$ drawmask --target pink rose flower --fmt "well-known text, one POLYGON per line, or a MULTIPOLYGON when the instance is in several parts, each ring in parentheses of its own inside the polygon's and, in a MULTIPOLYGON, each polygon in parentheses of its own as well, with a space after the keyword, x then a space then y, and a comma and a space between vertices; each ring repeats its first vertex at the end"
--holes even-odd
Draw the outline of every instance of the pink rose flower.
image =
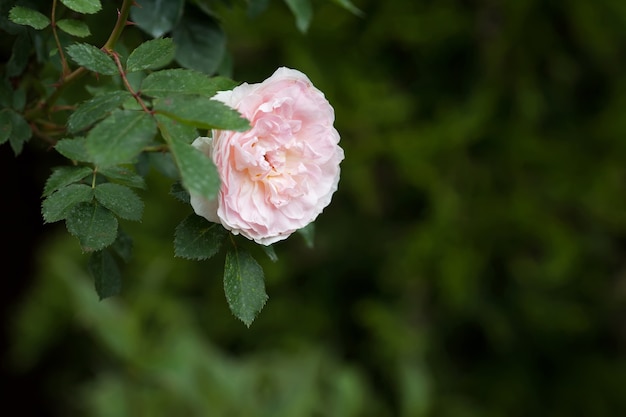
POLYGON ((237 110, 250 121, 252 128, 245 132, 213 130, 211 138, 199 137, 192 144, 215 161, 221 180, 221 187, 216 200, 210 201, 197 195, 191 194, 191 205, 197 214, 211 221, 220 223, 234 234, 240 234, 260 244, 268 245, 287 238, 290 234, 314 221, 328 204, 337 188, 340 174, 340 163, 345 156, 339 144, 340 137, 334 126, 334 111, 322 92, 313 86, 307 76, 295 69, 278 68, 271 77, 258 84, 244 83, 230 91, 219 92, 214 98, 237 110))

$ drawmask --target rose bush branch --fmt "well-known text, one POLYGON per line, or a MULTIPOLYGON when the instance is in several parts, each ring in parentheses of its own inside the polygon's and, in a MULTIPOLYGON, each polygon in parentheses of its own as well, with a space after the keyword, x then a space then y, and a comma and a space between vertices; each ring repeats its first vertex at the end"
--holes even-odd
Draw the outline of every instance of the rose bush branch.
MULTIPOLYGON (((225 38, 214 15, 186 17, 187 9, 163 9, 169 16, 146 14, 147 9, 132 8, 134 0, 123 0, 111 33, 102 47, 77 41, 63 49, 59 30, 80 38, 90 31, 82 19, 57 19, 59 1, 53 0, 51 19, 31 8, 13 7, 11 20, 41 30, 52 24, 52 37, 61 61, 59 80, 50 93, 35 76, 21 78, 21 90, 36 89, 41 98, 25 108, 18 98, 10 109, 0 108, 0 123, 10 122, 9 129, 0 127, 0 142, 10 135, 15 154, 33 133, 72 163, 55 168, 43 189, 42 214, 45 223, 64 221, 68 232, 77 238, 82 250, 89 255, 89 267, 100 299, 120 293, 122 280, 120 262, 129 262, 132 239, 122 231, 123 221, 141 221, 144 201, 133 190, 146 188, 147 163, 177 179, 170 193, 192 207, 194 212, 182 221, 174 232, 174 256, 198 260, 207 259, 219 253, 228 235, 231 245, 225 245, 224 290, 229 308, 248 327, 267 301, 263 270, 246 248, 260 248, 273 262, 278 259, 271 245, 299 231, 310 246, 314 221, 330 202, 338 184, 343 153, 334 124, 334 110, 326 98, 302 72, 282 67, 260 84, 239 84, 228 78, 214 75, 224 58, 225 38), (129 22, 131 8, 139 28, 155 38, 139 44, 123 59, 115 48, 129 22), (67 89, 89 72, 98 76, 98 83, 85 82, 84 87, 91 97, 79 102, 70 95, 77 89, 67 89), (187 36, 191 25, 198 36, 187 36), (68 59, 79 66, 72 72, 68 59), (164 155, 153 158, 153 151, 164 155), (171 170, 172 161, 178 172, 171 170)), ((59 0, 75 13, 92 14, 101 10, 100 0, 59 0)), ((37 34, 45 45, 44 33, 37 34)))
POLYGON ((51 27, 61 62, 62 68, 61 80, 59 81, 62 83, 64 79, 70 72, 70 70, 58 35, 56 15, 57 5, 58 0, 53 0, 52 4, 51 19, 51 27))
POLYGON ((126 72, 120 60, 118 53, 113 50, 106 50, 113 59, 118 69, 119 73, 124 85, 127 90, 133 97, 144 111, 148 114, 153 115, 153 111, 150 110, 142 99, 140 94, 133 89, 129 82, 127 77, 126 72))
POLYGON ((136 4, 135 0, 123 0, 122 4, 118 12, 117 20, 115 25, 108 39, 105 43, 102 48, 103 50, 112 51, 125 28, 128 24, 128 19, 130 12, 132 6, 136 4))
MULTIPOLYGON (((68 66, 61 46, 56 35, 56 26, 53 26, 53 30, 63 65, 63 72, 62 77, 59 82, 55 85, 54 90, 48 97, 42 98, 33 108, 25 110, 24 114, 25 120, 33 120, 48 115, 51 109, 59 98, 61 97, 66 88, 81 78, 89 72, 84 66, 80 66, 68 74, 66 74, 66 66, 69 73, 69 66, 68 66)), ((122 4, 118 12, 117 19, 115 24, 109 37, 101 49, 104 51, 112 52, 124 29, 127 26, 129 13, 134 1, 132 0, 123 0, 122 4)), ((52 21, 54 22, 55 16, 56 0, 53 3, 52 21)))

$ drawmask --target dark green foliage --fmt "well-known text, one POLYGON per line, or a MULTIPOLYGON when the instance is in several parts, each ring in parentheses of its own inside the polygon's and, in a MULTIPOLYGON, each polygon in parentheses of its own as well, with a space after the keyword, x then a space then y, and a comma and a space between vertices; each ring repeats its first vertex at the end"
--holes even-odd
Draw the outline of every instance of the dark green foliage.
POLYGON ((310 0, 284 0, 287 5, 291 10, 295 17, 296 21, 296 25, 300 31, 304 33, 308 30, 310 24, 313 16, 313 9, 310 0))
POLYGON ((224 271, 224 290, 228 304, 233 314, 247 326, 251 325, 255 318, 267 301, 268 297, 265 291, 264 276, 262 268, 246 250, 235 248, 227 250, 224 271))
POLYGON ((189 259, 202 260, 210 258, 214 255, 219 252, 221 246, 228 233, 220 224, 210 222, 203 218, 192 213, 177 226, 174 241, 174 250, 176 256, 189 259))
POLYGON ((215 73, 223 60, 225 55, 226 38, 222 30, 215 20, 208 16, 191 12, 184 15, 179 24, 174 30, 172 34, 176 46, 176 59, 181 66, 202 72, 210 75, 215 73))
POLYGON ((218 172, 212 160, 190 145, 175 138, 170 140, 170 150, 172 154, 180 172, 182 183, 189 192, 192 192, 209 199, 215 198, 220 186, 220 181, 218 172))
POLYGON ((118 69, 113 59, 100 49, 90 44, 84 43, 77 43, 67 47, 67 52, 72 59, 78 64, 94 72, 106 75, 113 75, 118 73, 118 69))
POLYGON ((188 192, 183 186, 180 182, 176 182, 171 186, 170 191, 170 195, 174 196, 175 198, 181 202, 188 204, 190 203, 190 196, 188 192))
POLYGON ((80 13, 89 14, 93 14, 101 10, 102 8, 100 0, 60 0, 65 6, 74 11, 80 13))
POLYGON ((21 25, 27 25, 39 30, 43 29, 50 24, 50 19, 44 15, 37 11, 24 7, 16 6, 11 9, 9 16, 10 20, 15 23, 21 25))
POLYGON ((129 262, 132 258, 133 245, 133 241, 131 237, 125 232, 120 228, 118 228, 118 234, 111 248, 124 262, 129 262))
POLYGON ((90 186, 82 184, 71 184, 55 192, 46 198, 42 204, 42 214, 45 222, 50 223, 58 221, 67 218, 74 207, 80 203, 89 202, 92 200, 94 195, 93 190, 90 186))
POLYGON ((113 244, 117 236, 118 222, 115 216, 112 212, 95 202, 83 202, 74 206, 72 210, 66 215, 66 226, 68 231, 73 235, 77 237, 84 252, 88 252, 99 251, 113 244))
POLYGON ((60 29, 69 34, 78 37, 86 37, 91 35, 89 27, 83 22, 79 20, 73 19, 62 19, 56 22, 56 24, 60 29))
POLYGON ((28 124, 20 114, 9 110, 10 111, 4 112, 9 115, 4 117, 4 124, 7 120, 11 123, 9 128, 7 124, 4 125, 5 132, 10 129, 10 133, 8 136, 9 143, 15 155, 19 155, 22 151, 25 142, 27 142, 31 137, 32 133, 28 124))
POLYGON ((140 220, 143 212, 143 203, 139 197, 129 188, 120 184, 108 183, 104 183, 96 186, 94 190, 94 195, 97 201, 116 215, 121 218, 134 221, 140 220))
POLYGON ((122 166, 113 166, 109 167, 104 167, 99 168, 98 173, 106 177, 111 181, 119 184, 134 188, 138 188, 142 189, 146 188, 145 181, 143 177, 137 174, 130 169, 122 166))
POLYGON ((210 77, 205 74, 193 70, 183 69, 170 69, 152 73, 143 80, 141 89, 142 93, 152 97, 167 97, 178 94, 191 94, 212 97, 216 92, 224 90, 230 90, 238 84, 229 79, 222 77, 210 77))
POLYGON ((20 32, 15 41, 8 61, 6 64, 5 72, 7 77, 15 77, 20 75, 26 67, 32 48, 32 44, 27 30, 25 30, 20 32))
POLYGON ((85 166, 64 166, 62 167, 57 167, 47 180, 44 189, 43 196, 46 197, 59 189, 79 181, 93 174, 93 169, 85 166))
POLYGON ((358 8, 349 0, 332 0, 336 3, 347 10, 356 15, 361 17, 365 17, 364 13, 358 8))
POLYGON ((110 112, 119 107, 132 96, 126 90, 118 90, 104 93, 82 103, 70 116, 68 120, 68 130, 73 133, 80 131, 88 127, 107 116, 110 112))
POLYGON ((92 162, 92 157, 88 153, 85 144, 85 138, 79 138, 72 139, 63 139, 57 142, 55 146, 56 151, 67 158, 74 161, 83 162, 92 162))
POLYGON ((157 38, 171 31, 176 25, 182 15, 184 0, 142 0, 138 2, 140 7, 135 7, 131 8, 131 20, 139 27, 153 37, 157 38))
POLYGON ((308 225, 303 228, 298 230, 298 232, 303 238, 307 246, 311 249, 314 247, 315 225, 314 221, 308 225))
POLYGON ((91 253, 88 265, 89 270, 94 279, 95 287, 97 293, 100 300, 117 295, 121 292, 122 286, 122 277, 116 261, 111 253, 106 249, 91 253))
POLYGON ((265 253, 272 262, 274 262, 278 261, 278 257, 272 245, 261 245, 262 248, 265 253))
POLYGON ((9 140, 12 130, 12 125, 11 116, 8 111, 2 111, 0 114, 0 144, 2 144, 9 140))
POLYGON ((205 96, 191 95, 174 95, 169 97, 155 100, 154 104, 155 112, 166 115, 180 122, 196 127, 206 129, 217 129, 243 131, 250 129, 250 123, 236 111, 220 102, 205 96))
POLYGON ((108 166, 132 162, 142 150, 146 146, 150 143, 156 133, 156 122, 152 116, 142 111, 126 110, 116 110, 108 117, 96 125, 88 134, 86 140, 86 149, 97 165, 108 166))
POLYGON ((175 48, 171 38, 165 38, 161 39, 156 39, 142 43, 129 55, 126 65, 126 72, 132 72, 150 69, 157 69, 167 65, 173 60, 175 48))

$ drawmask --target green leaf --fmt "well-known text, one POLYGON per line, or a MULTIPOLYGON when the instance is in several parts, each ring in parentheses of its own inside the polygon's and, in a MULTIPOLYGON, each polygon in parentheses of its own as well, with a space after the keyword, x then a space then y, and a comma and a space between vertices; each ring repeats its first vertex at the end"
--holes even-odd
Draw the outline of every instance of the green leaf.
POLYGON ((302 228, 297 231, 304 239, 307 246, 307 247, 312 248, 314 247, 314 242, 315 224, 312 222, 306 226, 302 228))
POLYGON ((203 129, 215 129, 241 131, 245 131, 251 128, 247 119, 243 118, 240 113, 220 102, 203 96, 181 95, 176 95, 168 97, 154 100, 154 109, 157 113, 161 113, 181 122, 203 129))
POLYGON ((189 144, 174 138, 172 139, 168 138, 170 149, 180 172, 182 182, 186 189, 191 193, 195 193, 208 199, 212 199, 216 197, 221 184, 217 169, 211 159, 189 144))
POLYGON ((312 19, 313 13, 312 5, 310 0, 284 0, 285 2, 292 12, 296 19, 296 25, 299 30, 304 33, 308 30, 310 23, 312 19))
POLYGON ((93 128, 87 136, 86 148, 96 164, 104 166, 121 164, 131 162, 153 138, 156 132, 156 122, 152 116, 142 111, 117 110, 93 128))
POLYGON ((126 68, 126 72, 133 72, 148 69, 158 69, 168 64, 173 60, 175 49, 174 44, 171 38, 165 38, 161 39, 156 39, 145 42, 141 44, 132 52, 128 58, 126 68))
POLYGON ((111 75, 118 74, 118 69, 113 59, 103 51, 90 44, 82 43, 76 43, 66 48, 68 55, 78 64, 92 71, 106 75, 111 75))
POLYGON ((18 35, 13 45, 11 55, 5 67, 5 76, 12 77, 19 76, 24 71, 29 60, 32 48, 32 42, 27 31, 24 31, 18 35))
POLYGON ((74 207, 81 203, 85 203, 90 202, 93 198, 93 190, 90 186, 82 184, 71 184, 53 193, 44 200, 42 204, 42 215, 46 223, 52 223, 67 218, 70 214, 74 207))
POLYGON ((216 75, 217 74, 224 77, 228 77, 232 78, 233 76, 234 65, 232 53, 226 51, 222 60, 216 71, 216 75))
POLYGON ((2 111, 0 114, 0 144, 2 144, 9 140, 12 130, 11 114, 7 111, 2 111))
POLYGON ((203 218, 192 213, 186 218, 176 227, 174 243, 175 252, 175 256, 188 259, 201 260, 207 259, 218 253, 224 239, 228 233, 221 224, 210 222, 203 218))
POLYGON ((63 19, 56 22, 57 25, 60 29, 69 34, 78 37, 86 37, 91 35, 90 29, 85 22, 73 19, 63 19))
POLYGON ((11 107, 13 100, 13 96, 14 92, 13 88, 9 82, 5 77, 0 80, 0 107, 11 107))
POLYGON ((234 81, 224 77, 210 77, 205 74, 193 70, 183 69, 168 69, 149 74, 142 82, 141 93, 153 97, 166 97, 177 94, 191 94, 211 97, 219 91, 230 90, 238 84, 234 81))
POLYGON ((115 252, 124 262, 128 263, 132 257, 133 241, 131 237, 120 228, 119 227, 117 237, 115 241, 111 247, 115 252))
POLYGON ((336 3, 345 9, 358 16, 363 16, 364 14, 361 10, 356 7, 350 0, 332 0, 336 3))
POLYGON ((152 167, 157 171, 166 177, 173 179, 176 179, 180 178, 179 171, 171 153, 157 152, 150 152, 147 156, 148 163, 152 167))
POLYGON ((70 139, 66 138, 66 139, 59 140, 55 146, 55 150, 67 158, 74 161, 87 162, 92 162, 93 158, 87 153, 86 146, 86 138, 80 138, 70 139))
POLYGON ((11 120, 11 133, 9 137, 9 141, 10 145, 14 152, 16 156, 20 154, 23 148, 24 143, 28 141, 32 135, 32 132, 30 126, 22 116, 16 112, 10 111, 9 116, 11 120))
POLYGON ((155 116, 158 122, 160 129, 167 131, 169 135, 177 139, 186 143, 190 143, 199 137, 198 130, 194 127, 187 124, 182 123, 167 116, 159 114, 156 114, 155 116))
POLYGON ((266 254, 270 259, 273 263, 274 262, 278 261, 278 257, 275 252, 274 247, 271 245, 260 245, 266 254))
POLYGON ((9 13, 9 19, 14 23, 21 25, 25 25, 33 27, 35 29, 40 30, 46 28, 50 23, 50 19, 38 11, 23 7, 19 6, 14 6, 9 13))
POLYGON ((102 94, 84 102, 71 114, 68 120, 68 131, 73 133, 86 128, 105 117, 112 111, 122 105, 125 100, 132 98, 132 96, 128 91, 120 90, 102 94))
POLYGON ((88 264, 88 268, 94 280, 95 288, 100 300, 117 295, 121 292, 122 284, 122 277, 116 261, 111 253, 106 249, 94 252, 90 256, 88 264))
POLYGON ((131 187, 136 188, 145 189, 146 187, 145 181, 143 177, 137 174, 130 169, 120 166, 111 166, 109 167, 103 167, 98 170, 99 174, 103 175, 112 182, 131 187))
POLYGON ((132 7, 130 13, 131 19, 136 25, 154 38, 158 38, 164 34, 171 31, 178 22, 182 15, 183 10, 184 0, 140 0, 140 7, 132 7))
POLYGON ((252 257, 247 251, 234 249, 228 251, 226 255, 224 274, 224 287, 226 298, 232 313, 244 323, 248 327, 251 325, 255 318, 267 301, 268 297, 265 291, 264 276, 262 268, 252 257))
POLYGON ((226 37, 216 21, 205 15, 189 13, 184 15, 181 21, 174 30, 172 35, 176 46, 176 59, 181 66, 203 72, 209 74, 214 74, 222 61, 226 50, 226 37))
POLYGON ((60 0, 64 5, 70 9, 76 12, 86 14, 93 14, 101 10, 102 8, 100 0, 60 0))
POLYGON ((170 190, 169 194, 173 196, 178 200, 183 203, 190 204, 190 196, 187 190, 185 189, 180 181, 176 181, 178 182, 173 183, 170 189, 170 190))
POLYGON ((134 221, 139 221, 142 217, 144 205, 141 199, 129 188, 122 185, 111 183, 103 183, 95 186, 95 198, 105 207, 121 218, 134 221))
POLYGON ((93 170, 91 167, 83 166, 64 166, 55 168, 55 169, 46 182, 42 196, 46 197, 50 195, 55 191, 81 180, 93 174, 93 170))
POLYGON ((23 112, 26 102, 26 90, 21 87, 13 91, 13 109, 17 111, 19 113, 23 112))
POLYGON ((88 252, 98 251, 112 244, 116 240, 118 226, 118 222, 114 214, 107 209, 96 203, 80 203, 72 209, 66 219, 66 225, 67 229, 70 233, 78 238, 83 251, 88 252))

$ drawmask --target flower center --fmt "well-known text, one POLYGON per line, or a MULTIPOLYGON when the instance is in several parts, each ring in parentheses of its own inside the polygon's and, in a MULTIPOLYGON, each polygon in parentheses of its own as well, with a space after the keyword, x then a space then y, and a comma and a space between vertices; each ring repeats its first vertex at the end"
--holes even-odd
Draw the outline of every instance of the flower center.
POLYGON ((278 175, 282 173, 286 164, 286 151, 282 149, 277 149, 266 152, 264 156, 265 161, 270 165, 272 172, 267 173, 269 176, 278 175))

